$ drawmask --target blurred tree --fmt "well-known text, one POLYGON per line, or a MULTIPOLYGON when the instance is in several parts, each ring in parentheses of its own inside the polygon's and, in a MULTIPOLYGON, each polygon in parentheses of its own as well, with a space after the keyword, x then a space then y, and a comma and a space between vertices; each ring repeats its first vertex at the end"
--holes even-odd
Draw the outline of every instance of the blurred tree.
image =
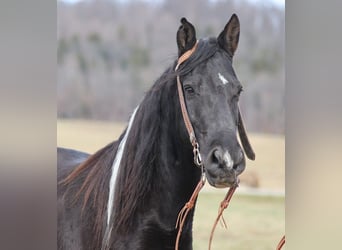
POLYGON ((157 77, 176 59, 177 51, 175 36, 181 17, 185 16, 197 27, 197 37, 218 36, 233 12, 237 13, 241 23, 241 31, 239 47, 234 60, 236 72, 245 89, 241 98, 241 106, 245 114, 248 130, 253 131, 284 133, 284 103, 284 50, 285 16, 283 8, 260 2, 253 2, 245 0, 233 1, 192 0, 188 1, 178 0, 144 1, 88 0, 73 4, 68 4, 58 1, 58 48, 57 52, 58 68, 57 97, 58 117, 77 117, 97 119, 110 119, 126 121, 129 115, 141 99, 144 93, 154 82, 157 77))

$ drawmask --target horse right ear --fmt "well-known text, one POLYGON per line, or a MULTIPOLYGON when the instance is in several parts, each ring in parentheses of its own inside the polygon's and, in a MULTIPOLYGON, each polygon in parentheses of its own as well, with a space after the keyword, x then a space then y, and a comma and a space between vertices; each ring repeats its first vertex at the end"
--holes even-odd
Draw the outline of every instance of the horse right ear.
POLYGON ((177 32, 177 37, 178 53, 178 57, 179 57, 185 52, 191 49, 195 44, 197 40, 196 37, 196 32, 194 27, 191 23, 187 21, 187 19, 183 17, 180 21, 182 24, 179 28, 177 32))
POLYGON ((223 31, 222 31, 217 39, 218 40, 218 44, 225 50, 233 57, 234 54, 237 48, 239 40, 240 28, 240 23, 237 15, 233 14, 228 22, 225 27, 223 31))

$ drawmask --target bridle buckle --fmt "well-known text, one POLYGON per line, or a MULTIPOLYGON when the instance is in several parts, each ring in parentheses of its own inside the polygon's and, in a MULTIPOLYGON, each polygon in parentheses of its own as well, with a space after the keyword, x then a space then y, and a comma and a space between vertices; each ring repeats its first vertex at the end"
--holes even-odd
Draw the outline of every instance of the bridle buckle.
POLYGON ((201 155, 199 149, 199 145, 196 141, 193 146, 194 162, 198 167, 201 167, 203 163, 202 164, 202 160, 201 155))

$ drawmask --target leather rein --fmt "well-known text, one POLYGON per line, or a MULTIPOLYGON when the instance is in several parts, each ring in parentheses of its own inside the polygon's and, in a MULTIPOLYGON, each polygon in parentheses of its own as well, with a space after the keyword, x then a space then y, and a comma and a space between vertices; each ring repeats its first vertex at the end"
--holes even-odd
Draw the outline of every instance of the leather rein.
MULTIPOLYGON (((176 77, 177 83, 177 87, 179 99, 182 115, 189 137, 190 142, 193 148, 194 160, 195 165, 201 169, 201 178, 198 183, 194 191, 189 200, 183 207, 180 211, 177 218, 176 225, 176 229, 178 228, 177 238, 176 236, 175 250, 179 250, 179 244, 180 238, 185 221, 187 216, 189 212, 194 206, 198 195, 201 190, 205 184, 206 178, 204 170, 204 166, 202 160, 197 139, 191 122, 188 113, 186 106, 185 101, 182 84, 180 80, 179 73, 176 77)), ((223 217, 223 211, 227 208, 232 197, 238 185, 239 179, 232 187, 230 187, 224 199, 221 203, 219 209, 218 215, 211 231, 209 243, 209 250, 211 249, 211 244, 216 227, 220 219, 222 220, 224 226, 227 228, 226 223, 223 217)), ((187 51, 178 58, 177 64, 175 68, 176 73, 180 65, 188 59, 193 54, 197 47, 198 40, 193 47, 193 48, 187 51)), ((285 243, 285 237, 284 235, 277 247, 277 250, 280 250, 285 243)))

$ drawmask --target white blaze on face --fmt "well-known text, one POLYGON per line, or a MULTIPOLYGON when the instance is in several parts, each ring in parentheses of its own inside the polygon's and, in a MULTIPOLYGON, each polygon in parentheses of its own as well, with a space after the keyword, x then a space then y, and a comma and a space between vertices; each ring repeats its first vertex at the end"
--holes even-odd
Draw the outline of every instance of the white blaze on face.
POLYGON ((226 151, 223 156, 223 160, 224 160, 225 164, 229 170, 230 169, 232 168, 234 163, 231 157, 231 156, 228 151, 226 151))
POLYGON ((220 73, 218 73, 218 76, 221 81, 223 84, 224 85, 225 85, 230 82, 220 73))
POLYGON ((123 154, 128 135, 132 126, 136 112, 140 106, 136 107, 129 121, 129 123, 125 134, 119 145, 115 158, 113 162, 109 190, 109 197, 107 207, 107 224, 108 226, 113 207, 114 195, 114 190, 118 172, 123 154))

